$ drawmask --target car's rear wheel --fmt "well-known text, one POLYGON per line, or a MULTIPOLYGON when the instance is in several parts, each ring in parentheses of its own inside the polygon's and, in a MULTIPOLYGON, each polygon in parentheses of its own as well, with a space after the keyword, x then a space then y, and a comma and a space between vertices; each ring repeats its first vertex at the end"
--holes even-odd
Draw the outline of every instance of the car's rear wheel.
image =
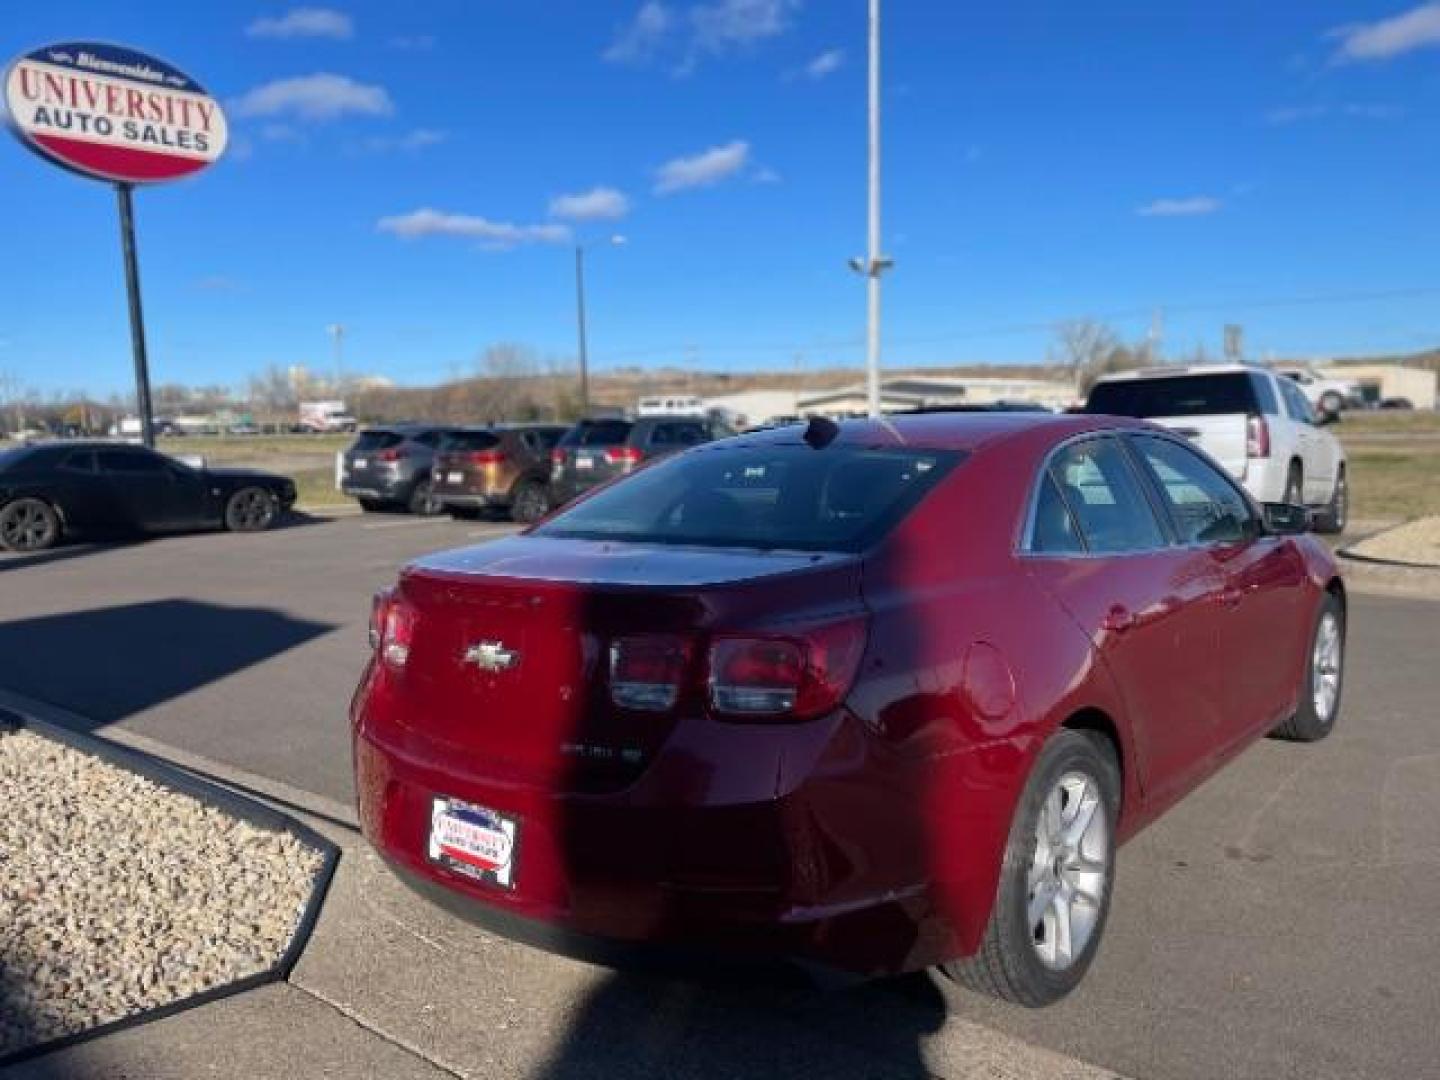
POLYGON ((1030 1007, 1046 1006, 1065 996, 1081 981, 1097 950, 1109 909, 1115 854, 1115 830, 1120 802, 1120 774, 1113 749, 1103 736, 1089 731, 1061 730, 1044 745, 1019 802, 1006 848, 996 899, 980 949, 972 956, 944 965, 942 971, 967 988, 1030 1007))
POLYGON ((515 522, 525 524, 531 524, 543 517, 550 509, 548 495, 544 486, 534 480, 526 480, 519 485, 512 496, 511 515, 515 522))
POLYGON ((1320 610, 1312 636, 1305 671, 1304 681, 1294 715, 1274 730, 1273 735, 1294 741, 1313 742, 1324 738, 1332 731, 1340 710, 1344 671, 1345 613, 1340 599, 1328 592, 1320 610))
POLYGON ((1348 508, 1349 504, 1348 487, 1348 479, 1343 465, 1338 472, 1335 485, 1330 502, 1316 523, 1316 531, 1331 534, 1338 534, 1343 532, 1348 522, 1348 508))
POLYGON ((12 501, 0 509, 0 548, 18 552, 33 552, 51 547, 59 540, 61 533, 59 517, 53 508, 41 499, 23 498, 12 501))
POLYGON ((225 506, 225 525, 231 532, 256 532, 268 530, 278 517, 279 503, 274 493, 260 487, 245 487, 231 495, 225 506))
POLYGON ((382 500, 367 498, 361 498, 357 500, 361 509, 364 513, 377 513, 385 511, 388 505, 382 500))
POLYGON ((436 496, 434 491, 433 482, 429 479, 422 479, 413 487, 408 503, 409 513, 420 516, 433 516, 442 512, 444 506, 436 496))
POLYGON ((1333 417, 1338 417, 1343 409, 1344 402, 1342 396, 1334 391, 1327 391, 1322 395, 1319 405, 1321 411, 1333 417))

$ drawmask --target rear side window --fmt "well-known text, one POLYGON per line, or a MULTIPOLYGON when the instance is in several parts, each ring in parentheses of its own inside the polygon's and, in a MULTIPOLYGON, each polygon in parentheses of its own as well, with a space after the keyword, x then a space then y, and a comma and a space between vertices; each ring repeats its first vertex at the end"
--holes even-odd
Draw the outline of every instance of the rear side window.
POLYGON ((1309 424, 1314 422, 1314 414, 1308 399, 1294 382, 1286 382, 1282 387, 1282 395, 1285 399, 1289 415, 1300 422, 1309 424))
POLYGON ((1073 516, 1061 495, 1052 475, 1048 471, 1041 477, 1031 534, 1030 551, 1042 554, 1079 554, 1085 549, 1073 516))
POLYGON ((1215 374, 1129 379, 1100 383, 1093 388, 1087 400, 1086 411, 1092 413, 1136 417, 1178 417, 1240 413, 1247 414, 1257 411, 1256 390, 1247 372, 1222 372, 1215 374))
POLYGON ((1111 438, 1088 440, 1065 447, 1051 460, 1050 473, 1060 493, 1079 525, 1086 547, 1090 552, 1105 554, 1155 549, 1166 544, 1164 533, 1151 504, 1119 445, 1111 438))
POLYGON ((1133 442, 1157 482, 1181 544, 1237 543, 1249 538, 1259 529, 1248 503, 1228 480, 1192 450, 1165 439, 1138 435, 1133 442))
POLYGON ((139 474, 158 474, 166 471, 165 463, 158 457, 148 454, 131 451, 99 451, 96 455, 100 472, 110 473, 139 474))
POLYGON ((820 452, 804 446, 750 446, 669 456, 559 514, 537 530, 538 535, 701 546, 839 552, 862 551, 888 533, 963 457, 954 452, 832 446, 820 452))
POLYGON ((495 433, 487 431, 475 431, 471 432, 449 432, 441 442, 440 450, 450 452, 471 452, 485 450, 495 446, 501 441, 495 433))
POLYGON ((371 430, 360 434, 350 448, 350 453, 357 454, 372 453, 399 445, 404 440, 400 434, 394 432, 381 430, 371 430))
POLYGON ((634 425, 627 421, 584 421, 568 432, 560 445, 571 446, 612 446, 621 445, 625 443, 634 425))
POLYGON ((1251 375, 1252 388, 1259 403, 1259 411, 1266 415, 1280 415, 1279 405, 1275 393, 1275 383, 1270 377, 1256 373, 1251 375))

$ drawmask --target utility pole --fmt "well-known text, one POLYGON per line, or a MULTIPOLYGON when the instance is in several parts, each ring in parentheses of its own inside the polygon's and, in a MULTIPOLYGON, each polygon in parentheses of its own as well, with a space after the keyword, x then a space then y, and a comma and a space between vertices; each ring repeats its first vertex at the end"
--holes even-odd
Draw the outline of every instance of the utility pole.
POLYGON ((581 417, 588 416, 590 409, 584 275, 584 245, 576 244, 575 251, 576 295, 577 313, 578 350, 580 385, 581 417))
POLYGON ((880 0, 869 0, 868 156, 869 160, 868 225, 867 257, 863 260, 851 259, 851 268, 867 278, 867 346, 866 379, 868 412, 871 417, 880 416, 880 359, 881 275, 893 266, 893 260, 881 255, 881 149, 880 94, 880 0))
POLYGON ((346 330, 342 324, 335 323, 328 326, 327 330, 333 340, 334 376, 336 393, 340 392, 343 385, 343 341, 346 330))

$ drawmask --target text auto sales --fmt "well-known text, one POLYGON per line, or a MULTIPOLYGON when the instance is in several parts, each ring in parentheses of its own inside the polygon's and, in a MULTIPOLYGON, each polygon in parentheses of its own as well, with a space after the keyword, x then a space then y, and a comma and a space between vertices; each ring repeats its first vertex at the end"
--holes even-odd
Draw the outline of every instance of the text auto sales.
POLYGON ((24 65, 16 72, 22 99, 36 104, 28 119, 34 127, 107 138, 118 136, 124 140, 175 150, 205 153, 210 151, 216 108, 212 102, 159 90, 133 88, 66 73, 37 70, 24 65))

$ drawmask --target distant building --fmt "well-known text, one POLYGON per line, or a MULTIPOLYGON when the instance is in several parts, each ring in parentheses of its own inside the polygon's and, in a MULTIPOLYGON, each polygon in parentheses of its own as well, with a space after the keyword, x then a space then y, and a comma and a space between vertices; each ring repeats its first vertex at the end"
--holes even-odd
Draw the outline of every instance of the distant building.
MULTIPOLYGON (((1002 402, 1026 402, 1053 408, 1064 408, 1074 403, 1075 393, 1071 384, 1044 380, 996 377, 926 377, 904 376, 880 381, 881 411, 900 411, 918 408, 954 405, 981 405, 1002 402)), ((819 413, 834 415, 865 412, 868 408, 867 387, 862 383, 834 390, 799 395, 797 406, 800 414, 819 413)))
POLYGON ((1335 364, 1317 369, 1322 375, 1355 383, 1359 386, 1362 399, 1368 404, 1376 404, 1388 400, 1404 399, 1417 408, 1432 409, 1437 407, 1437 373, 1426 369, 1394 364, 1335 364))

